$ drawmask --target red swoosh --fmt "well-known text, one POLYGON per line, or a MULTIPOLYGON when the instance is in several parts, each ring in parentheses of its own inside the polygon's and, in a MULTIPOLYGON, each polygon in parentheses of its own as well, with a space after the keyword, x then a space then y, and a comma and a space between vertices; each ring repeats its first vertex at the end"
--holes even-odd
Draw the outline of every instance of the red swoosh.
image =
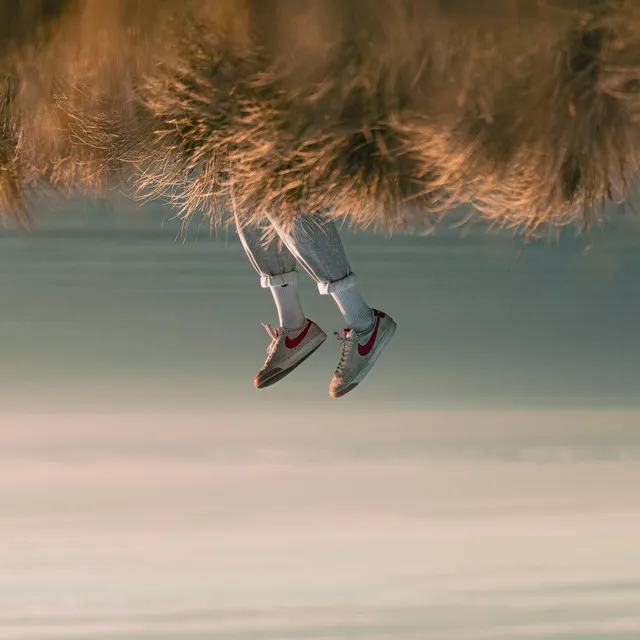
POLYGON ((294 349, 298 347, 304 340, 312 326, 312 321, 308 321, 308 323, 304 330, 299 334, 297 338, 293 339, 287 337, 285 340, 285 346, 290 349, 294 349))
POLYGON ((379 329, 381 319, 384 317, 384 314, 380 314, 376 313, 377 322, 373 333, 370 339, 366 345, 358 344, 358 351, 361 357, 366 357, 370 353, 373 348, 376 341, 379 329))

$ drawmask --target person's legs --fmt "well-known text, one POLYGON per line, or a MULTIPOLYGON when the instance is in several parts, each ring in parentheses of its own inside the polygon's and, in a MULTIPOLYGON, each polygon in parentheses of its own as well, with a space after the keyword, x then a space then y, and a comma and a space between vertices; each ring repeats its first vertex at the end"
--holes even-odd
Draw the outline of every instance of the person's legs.
POLYGON ((263 230, 255 226, 242 226, 236 217, 238 235, 250 261, 260 276, 261 286, 271 290, 278 311, 280 326, 277 330, 268 325, 264 325, 272 341, 268 349, 268 357, 264 365, 255 378, 254 383, 257 388, 264 388, 270 386, 283 379, 320 347, 326 339, 326 335, 315 323, 305 318, 298 292, 298 274, 296 270, 296 260, 286 247, 276 240, 265 242, 263 230))
POLYGON ((367 375, 395 333, 396 324, 388 315, 370 308, 359 293, 356 282, 335 224, 323 214, 301 216, 291 224, 283 225, 274 217, 269 217, 275 229, 292 254, 317 283, 321 294, 332 296, 340 309, 348 328, 341 334, 337 334, 342 344, 342 354, 330 386, 330 395, 335 398, 342 397, 357 387, 367 375))
POLYGON ((364 300, 357 286, 356 276, 352 272, 347 256, 335 223, 322 214, 306 214, 299 217, 294 223, 284 226, 273 215, 269 218, 279 236, 291 253, 317 283, 321 295, 331 295, 336 303, 348 328, 360 331, 371 327, 374 318, 373 311, 364 300))

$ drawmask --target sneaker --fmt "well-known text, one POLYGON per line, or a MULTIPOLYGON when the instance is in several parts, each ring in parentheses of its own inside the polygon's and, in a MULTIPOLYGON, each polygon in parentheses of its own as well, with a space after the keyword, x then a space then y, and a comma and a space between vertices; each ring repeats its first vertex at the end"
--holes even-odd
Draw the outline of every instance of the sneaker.
POLYGON ((295 369, 318 349, 328 337, 312 320, 307 320, 307 323, 303 329, 292 330, 283 328, 274 328, 270 325, 263 325, 272 340, 267 352, 268 356, 264 366, 257 375, 254 382, 256 389, 262 389, 268 387, 280 381, 295 369))
POLYGON ((342 335, 335 333, 342 345, 342 355, 330 387, 330 395, 334 398, 342 397, 354 389, 364 379, 394 335, 397 325, 390 317, 381 312, 374 310, 374 322, 370 328, 359 333, 354 330, 344 330, 342 335))

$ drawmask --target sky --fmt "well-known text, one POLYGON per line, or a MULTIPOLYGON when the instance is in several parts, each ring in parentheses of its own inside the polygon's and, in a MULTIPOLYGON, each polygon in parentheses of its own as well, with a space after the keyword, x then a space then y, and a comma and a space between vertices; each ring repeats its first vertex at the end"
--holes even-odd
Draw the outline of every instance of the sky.
MULTIPOLYGON (((167 210, 124 202, 52 204, 38 216, 32 234, 0 229, 0 640, 136 640, 145 638, 251 640, 321 639, 412 640, 628 640, 640 638, 640 411, 636 384, 640 371, 638 222, 630 214, 616 217, 606 232, 525 247, 507 234, 447 231, 428 237, 344 232, 345 244, 367 300, 396 318, 399 332, 365 384, 339 402, 328 398, 328 386, 340 353, 331 340, 290 378, 264 393, 253 389, 253 376, 264 360, 268 339, 259 323, 276 321, 268 292, 261 290, 233 232, 211 237, 205 225, 182 239, 167 210)), ((336 309, 303 278, 304 308, 329 333, 342 327, 336 309)))
POLYGON ((239 415, 51 416, 16 416, 0 430, 0 639, 5 640, 135 640, 142 638, 276 640, 290 639, 443 640, 631 640, 640 637, 640 442, 637 414, 477 412, 398 413, 391 419, 372 412, 335 422, 320 414, 266 415, 252 422, 239 415))
MULTIPOLYGON (((560 241, 526 246, 508 234, 489 233, 477 226, 461 238, 458 230, 427 237, 345 232, 344 242, 369 304, 391 314, 400 327, 392 345, 363 387, 339 404, 328 398, 328 385, 340 355, 332 339, 285 384, 284 393, 298 406, 325 411, 471 409, 629 409, 638 407, 637 380, 640 369, 640 254, 637 250, 640 224, 631 214, 614 219, 612 228, 575 239, 570 229, 560 241)), ((168 411, 185 407, 215 410, 237 404, 258 412, 276 407, 282 386, 258 394, 252 387, 253 377, 262 364, 269 339, 259 324, 277 320, 270 296, 259 285, 233 232, 211 235, 206 223, 182 239, 169 211, 128 202, 55 204, 35 220, 37 227, 30 236, 11 229, 0 230, 0 342, 3 346, 0 373, 1 404, 9 411, 103 409, 162 406, 168 411)), ((304 309, 330 335, 343 326, 331 299, 320 297, 308 278, 301 278, 304 309)))

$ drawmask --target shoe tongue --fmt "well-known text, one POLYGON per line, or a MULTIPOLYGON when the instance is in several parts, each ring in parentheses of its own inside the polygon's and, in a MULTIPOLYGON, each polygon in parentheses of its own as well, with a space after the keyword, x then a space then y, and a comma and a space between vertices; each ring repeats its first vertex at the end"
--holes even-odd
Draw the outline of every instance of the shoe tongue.
POLYGON ((344 337, 347 338, 348 338, 352 330, 350 329, 344 329, 343 332, 344 337))

